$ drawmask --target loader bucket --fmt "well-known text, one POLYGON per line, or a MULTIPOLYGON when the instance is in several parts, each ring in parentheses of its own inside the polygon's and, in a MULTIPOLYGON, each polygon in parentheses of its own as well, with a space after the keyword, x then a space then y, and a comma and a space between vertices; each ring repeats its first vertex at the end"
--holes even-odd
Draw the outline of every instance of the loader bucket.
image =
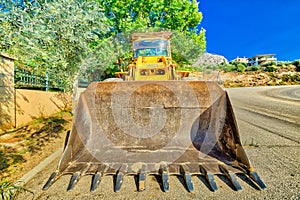
POLYGON ((124 81, 122 82, 103 82, 93 83, 81 94, 75 115, 72 129, 57 169, 50 177, 43 189, 46 189, 61 176, 67 174, 72 174, 67 191, 72 189, 81 176, 92 175, 91 191, 95 190, 102 176, 112 174, 115 178, 115 192, 120 191, 123 177, 129 175, 134 175, 138 178, 137 185, 139 192, 145 189, 146 175, 157 175, 161 177, 163 191, 169 191, 169 175, 178 175, 183 177, 188 191, 193 192, 192 175, 202 175, 206 177, 210 190, 214 191, 218 189, 214 178, 214 174, 226 175, 236 191, 241 189, 235 174, 244 174, 261 188, 266 187, 252 167, 241 144, 237 125, 229 98, 226 92, 214 82, 204 81, 124 81))

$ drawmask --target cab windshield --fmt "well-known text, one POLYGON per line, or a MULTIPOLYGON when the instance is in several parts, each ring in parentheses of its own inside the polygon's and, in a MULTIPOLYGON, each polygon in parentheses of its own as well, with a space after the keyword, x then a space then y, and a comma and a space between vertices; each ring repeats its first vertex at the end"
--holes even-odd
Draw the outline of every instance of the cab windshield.
POLYGON ((169 56, 169 52, 168 48, 169 46, 169 42, 166 40, 140 40, 134 42, 134 57, 136 58, 140 56, 169 56))

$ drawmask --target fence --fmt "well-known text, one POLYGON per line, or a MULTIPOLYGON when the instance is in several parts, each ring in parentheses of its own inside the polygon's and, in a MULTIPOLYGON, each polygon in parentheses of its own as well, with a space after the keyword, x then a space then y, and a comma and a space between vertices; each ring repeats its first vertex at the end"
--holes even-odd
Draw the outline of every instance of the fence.
POLYGON ((57 79, 55 79, 53 75, 52 75, 47 72, 45 76, 41 75, 38 75, 34 73, 32 73, 26 70, 16 69, 15 68, 15 73, 14 77, 15 85, 16 88, 32 88, 45 89, 47 92, 49 89, 60 90, 64 90, 64 87, 61 80, 57 79))

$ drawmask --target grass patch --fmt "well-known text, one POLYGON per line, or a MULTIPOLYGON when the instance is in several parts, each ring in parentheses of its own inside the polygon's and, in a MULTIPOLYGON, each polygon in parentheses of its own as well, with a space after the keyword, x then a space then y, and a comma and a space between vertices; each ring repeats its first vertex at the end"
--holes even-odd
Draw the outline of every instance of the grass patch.
POLYGON ((16 152, 14 148, 8 147, 5 148, 1 147, 0 152, 0 172, 1 172, 9 167, 9 166, 14 165, 15 165, 20 162, 25 162, 25 161, 22 155, 20 155, 16 152))
POLYGON ((7 181, 3 181, 5 182, 0 183, 0 199, 7 200, 14 200, 19 193, 22 192, 28 192, 32 194, 32 199, 34 199, 34 193, 31 191, 22 186, 22 184, 20 183, 14 183, 7 181))
POLYGON ((250 143, 248 145, 247 141, 244 142, 244 146, 257 147, 259 147, 259 145, 256 141, 255 143, 253 138, 252 138, 250 143))

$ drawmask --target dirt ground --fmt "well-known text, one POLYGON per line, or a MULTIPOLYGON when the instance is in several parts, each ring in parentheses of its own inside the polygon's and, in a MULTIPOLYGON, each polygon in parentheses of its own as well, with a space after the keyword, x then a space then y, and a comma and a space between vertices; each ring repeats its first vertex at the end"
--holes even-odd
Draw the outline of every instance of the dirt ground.
POLYGON ((16 129, 5 132, 0 135, 0 181, 0 185, 6 182, 14 182, 20 179, 25 174, 40 163, 42 161, 63 146, 64 141, 67 130, 69 130, 72 119, 72 115, 69 110, 65 112, 58 113, 46 118, 39 118, 27 124, 16 129))

